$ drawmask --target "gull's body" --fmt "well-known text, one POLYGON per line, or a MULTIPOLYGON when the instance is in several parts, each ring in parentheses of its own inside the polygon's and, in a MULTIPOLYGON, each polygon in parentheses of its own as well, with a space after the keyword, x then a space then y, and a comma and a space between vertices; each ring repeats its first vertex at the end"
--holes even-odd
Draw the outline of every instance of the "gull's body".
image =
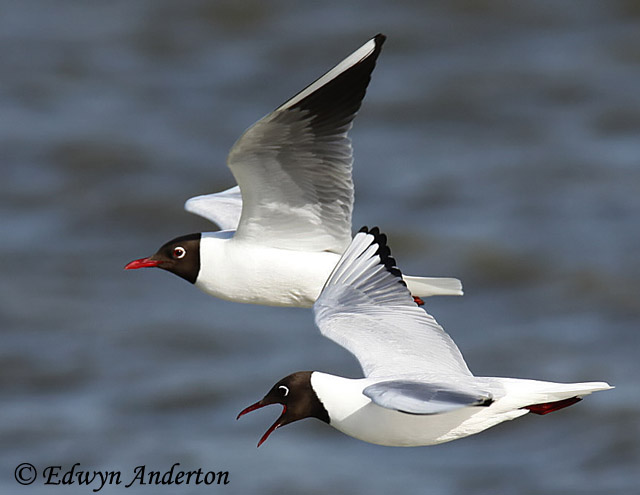
POLYGON ((263 437, 260 443, 277 427, 305 417, 317 417, 350 436, 372 443, 390 446, 416 446, 438 444, 472 435, 503 422, 530 413, 544 414, 572 405, 590 393, 612 388, 605 382, 559 383, 525 379, 475 376, 470 372, 458 347, 431 315, 415 305, 386 244, 386 237, 376 229, 362 230, 354 239, 333 271, 314 306, 315 320, 320 332, 355 355, 363 369, 364 379, 351 379, 318 372, 297 372, 279 381, 263 399, 240 414, 274 403, 284 404, 285 408, 282 415, 263 437))
POLYGON ((289 250, 284 253, 281 249, 269 247, 257 247, 252 243, 239 241, 222 233, 210 233, 202 235, 201 244, 201 271, 195 283, 196 287, 216 297, 237 302, 286 306, 310 307, 317 298, 324 283, 341 256, 330 252, 309 252, 289 250))
MULTIPOLYGON (((570 384, 511 378, 496 378, 475 377, 474 383, 483 391, 489 391, 494 400, 489 406, 462 407, 438 414, 410 414, 378 405, 361 392, 370 385, 388 380, 351 379, 314 371, 311 377, 311 383, 320 400, 329 413, 330 425, 349 436, 371 443, 389 446, 422 446, 442 443, 473 435, 503 422, 517 418, 529 413, 528 406, 552 403, 583 396, 596 391, 610 389, 608 384, 597 382, 570 384)), ((407 379, 415 380, 420 378, 410 375, 407 379)))
MULTIPOLYGON (((340 258, 339 254, 327 251, 312 251, 284 250, 274 247, 257 246, 253 243, 240 240, 231 235, 229 231, 202 234, 200 242, 200 254, 201 260, 200 271, 195 283, 196 287, 216 297, 237 302, 279 306, 311 307, 318 297, 325 282, 340 258)), ((406 276, 405 279, 412 293, 421 297, 436 295, 456 295, 461 291, 456 279, 406 276)))
MULTIPOLYGON (((309 86, 249 128, 232 147, 228 157, 228 165, 239 185, 228 190, 187 200, 185 208, 218 224, 224 230, 180 237, 166 243, 155 255, 129 263, 126 268, 156 266, 177 274, 211 295, 228 300, 278 306, 311 306, 318 296, 324 283, 352 238, 351 223, 354 200, 351 142, 347 134, 364 97, 377 58, 385 38, 379 34, 309 86)), ((462 295, 461 281, 450 278, 406 277, 414 296, 462 295)))

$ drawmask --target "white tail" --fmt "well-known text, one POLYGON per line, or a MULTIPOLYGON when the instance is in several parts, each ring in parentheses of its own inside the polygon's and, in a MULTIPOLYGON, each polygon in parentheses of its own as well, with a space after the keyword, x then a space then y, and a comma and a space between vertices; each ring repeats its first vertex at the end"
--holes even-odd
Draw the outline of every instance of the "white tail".
POLYGON ((497 378, 504 389, 505 395, 500 401, 500 406, 506 409, 521 409, 525 408, 537 414, 545 414, 568 406, 573 404, 585 396, 598 391, 608 390, 614 388, 605 382, 559 383, 534 380, 509 378, 497 378))
POLYGON ((403 279, 406 283, 409 290, 413 296, 422 297, 427 297, 437 295, 463 295, 462 282, 455 278, 424 277, 410 276, 404 275, 403 279))

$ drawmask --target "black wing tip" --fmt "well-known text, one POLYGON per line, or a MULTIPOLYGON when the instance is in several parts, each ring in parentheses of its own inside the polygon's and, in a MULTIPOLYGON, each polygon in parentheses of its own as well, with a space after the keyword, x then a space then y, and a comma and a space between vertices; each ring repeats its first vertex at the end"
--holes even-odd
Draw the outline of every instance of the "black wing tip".
POLYGON ((386 40, 387 39, 386 35, 382 34, 383 33, 378 33, 373 37, 376 47, 379 51, 386 40))
MULTIPOLYGON (((368 86, 379 55, 386 39, 385 35, 379 33, 366 43, 374 41, 374 48, 361 59, 353 63, 331 79, 296 103, 290 108, 300 108, 309 110, 316 114, 326 114, 329 110, 334 118, 342 112, 342 118, 346 119, 345 124, 352 121, 360 107, 368 86)), ((302 90, 299 95, 329 72, 329 71, 302 90)), ((278 108, 288 105, 286 102, 278 108)))
POLYGON ((364 226, 358 231, 373 236, 373 243, 377 244, 378 248, 375 254, 377 254, 380 258, 380 263, 384 265, 387 271, 396 277, 398 277, 401 283, 406 286, 406 284, 402 278, 402 272, 397 266, 395 258, 391 255, 391 251, 388 242, 387 235, 381 232, 378 226, 376 226, 370 229, 366 226, 364 226))
POLYGON ((481 400, 478 406, 483 407, 487 407, 491 405, 495 402, 493 398, 492 397, 488 397, 482 400, 481 400))
POLYGON ((378 57, 381 52, 383 44, 384 44, 387 38, 384 34, 378 33, 372 38, 374 42, 374 48, 371 54, 370 54, 358 63, 361 64, 368 59, 372 59, 374 61, 374 65, 371 69, 371 73, 372 72, 378 57))

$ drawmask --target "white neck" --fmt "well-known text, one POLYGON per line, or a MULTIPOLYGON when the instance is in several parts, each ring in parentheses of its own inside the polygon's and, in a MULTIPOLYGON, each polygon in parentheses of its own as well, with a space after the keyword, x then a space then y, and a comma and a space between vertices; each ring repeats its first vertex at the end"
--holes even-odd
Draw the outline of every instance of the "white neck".
POLYGON ((364 379, 351 379, 314 371, 311 376, 311 384, 316 394, 329 414, 331 424, 335 426, 350 416, 363 407, 370 403, 370 399, 362 394, 363 388, 368 384, 368 380, 364 379))

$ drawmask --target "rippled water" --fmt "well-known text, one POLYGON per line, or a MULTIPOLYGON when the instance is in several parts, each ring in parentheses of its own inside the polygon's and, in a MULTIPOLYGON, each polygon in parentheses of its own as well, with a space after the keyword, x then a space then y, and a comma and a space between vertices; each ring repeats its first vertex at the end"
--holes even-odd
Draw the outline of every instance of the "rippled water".
MULTIPOLYGON (((64 489, 41 484, 21 488, 14 479, 15 466, 28 461, 41 470, 50 465, 118 471, 130 479, 137 465, 164 472, 178 461, 184 469, 229 470, 228 486, 109 486, 99 493, 385 493, 395 490, 433 494, 635 494, 640 460, 638 330, 640 323, 640 94, 640 9, 635 1, 527 2, 326 2, 322 3, 169 1, 56 2, 0 2, 0 150, 3 178, 0 184, 0 223, 2 230, 0 385, 0 486, 5 493, 50 493, 64 489), (607 380, 618 387, 551 416, 523 418, 461 441, 429 448, 395 449, 363 444, 311 419, 279 430, 258 451, 254 445, 277 414, 275 408, 235 421, 236 412, 262 396, 278 378, 302 368, 355 376, 360 373, 353 357, 317 334, 309 311, 246 306, 215 300, 161 270, 123 272, 122 265, 177 235, 211 228, 206 222, 181 210, 185 198, 231 186, 234 181, 224 164, 227 150, 246 127, 297 91, 380 30, 389 36, 353 132, 357 197, 354 227, 377 224, 387 231, 400 266, 408 272, 458 276, 465 282, 466 297, 430 299, 427 306, 457 341, 475 374, 529 377, 561 381, 607 380)), ((73 485, 64 492, 91 493, 92 487, 73 485)))

